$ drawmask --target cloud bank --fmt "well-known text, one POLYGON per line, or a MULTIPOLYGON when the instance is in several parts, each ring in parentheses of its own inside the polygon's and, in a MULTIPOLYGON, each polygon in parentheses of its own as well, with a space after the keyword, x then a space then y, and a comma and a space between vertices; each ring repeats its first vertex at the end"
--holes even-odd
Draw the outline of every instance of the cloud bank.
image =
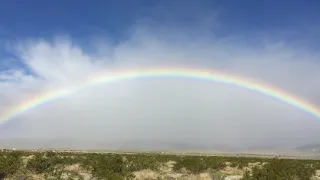
MULTIPOLYGON (((223 144, 232 146, 275 145, 293 146, 310 143, 319 143, 318 133, 320 129, 320 120, 296 108, 260 94, 233 86, 200 80, 175 78, 145 78, 99 85, 84 89, 71 95, 37 107, 2 125, 0 134, 2 138, 68 138, 96 140, 103 140, 107 142, 138 140, 170 141, 208 145, 223 144)), ((207 18, 205 23, 196 28, 170 27, 160 27, 141 22, 132 27, 129 37, 116 44, 108 41, 108 37, 94 38, 89 46, 80 46, 73 38, 66 35, 57 35, 50 38, 37 38, 23 39, 8 45, 8 49, 23 66, 19 68, 10 67, 0 73, 0 115, 21 102, 43 92, 54 91, 59 88, 83 82, 88 76, 105 72, 124 69, 137 69, 151 67, 206 67, 229 73, 236 74, 267 83, 296 95, 320 107, 320 75, 319 54, 285 40, 278 40, 265 36, 253 36, 249 38, 239 35, 220 37, 207 29, 207 18)))

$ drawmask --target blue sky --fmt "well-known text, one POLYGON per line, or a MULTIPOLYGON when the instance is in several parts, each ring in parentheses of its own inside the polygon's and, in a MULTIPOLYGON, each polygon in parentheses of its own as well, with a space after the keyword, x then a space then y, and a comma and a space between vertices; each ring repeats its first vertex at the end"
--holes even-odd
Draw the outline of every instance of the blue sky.
POLYGON ((19 1, 2 0, 0 8, 0 35, 1 39, 11 39, 27 37, 36 37, 51 36, 57 33, 66 33, 79 38, 83 38, 91 35, 104 34, 111 34, 115 39, 121 38, 128 29, 140 19, 151 18, 159 25, 162 23, 176 23, 179 25, 192 25, 205 13, 209 15, 214 11, 219 11, 219 19, 222 25, 222 31, 225 33, 245 33, 259 31, 271 31, 292 29, 312 32, 312 27, 319 29, 320 2, 316 0, 311 0, 305 1, 301 0, 283 1, 264 1, 246 0, 242 1, 232 0, 224 1, 218 0, 214 1, 204 0, 199 1, 169 0, 158 1, 152 0, 139 0, 135 1, 123 0, 112 0, 104 1, 100 0, 92 1, 65 1, 61 0, 53 1, 28 0, 24 1, 19 1))
POLYGON ((93 37, 106 36, 115 43, 127 38, 133 26, 142 21, 146 21, 148 23, 158 27, 165 26, 183 27, 185 32, 198 26, 199 21, 203 21, 204 18, 212 18, 215 23, 209 21, 207 29, 211 28, 217 36, 222 36, 237 35, 251 38, 262 34, 273 37, 275 39, 290 41, 301 44, 312 49, 316 49, 319 45, 320 33, 320 2, 316 0, 268 1, 244 0, 246 1, 228 0, 229 1, 216 0, 212 1, 208 0, 195 1, 187 0, 177 0, 173 1, 169 0, 158 1, 152 0, 142 0, 132 1, 128 0, 66 1, 61 0, 53 1, 48 1, 32 0, 20 1, 2 0, 0 8, 0 57, 2 62, 8 57, 15 57, 5 47, 5 43, 18 41, 27 38, 49 38, 59 34, 66 34, 71 37, 85 48, 89 39, 93 37))
MULTIPOLYGON (((172 66, 204 67, 242 76, 265 83, 291 93, 315 105, 320 105, 320 51, 320 0, 297 1, 223 0, 210 1, 164 0, 160 1, 150 0, 67 1, 63 0, 48 1, 32 0, 19 1, 9 0, 1 0, 0 5, 0 117, 9 109, 41 93, 58 89, 63 87, 76 86, 86 80, 88 76, 95 75, 122 68, 136 70, 147 67, 172 66)), ((160 139, 169 137, 185 140, 194 133, 200 135, 189 138, 205 140, 209 137, 225 138, 229 142, 236 142, 240 144, 249 137, 248 143, 282 143, 318 142, 319 121, 291 106, 277 103, 262 95, 259 96, 233 86, 227 87, 213 83, 205 83, 183 80, 177 82, 152 80, 152 86, 147 82, 140 80, 87 90, 79 94, 38 107, 22 115, 2 126, 1 135, 27 137, 56 137, 58 128, 60 136, 69 137, 78 137, 90 134, 93 138, 112 133, 120 128, 124 139, 134 137, 145 137, 153 127, 151 119, 160 125, 156 129, 160 139), (144 116, 139 116, 145 112, 145 108, 151 110, 144 116), (178 128, 180 137, 174 135, 178 128), (257 136, 257 129, 264 129, 257 136), (172 87, 172 91, 167 91, 167 87, 172 87), (87 131, 89 125, 95 127, 87 131), (233 134, 225 134, 231 129, 233 134), (219 109, 215 114, 212 109, 219 109), (155 119, 151 113, 158 115, 155 119), (65 128, 60 128, 63 122, 65 128), (161 134, 162 130, 168 134, 161 134)))

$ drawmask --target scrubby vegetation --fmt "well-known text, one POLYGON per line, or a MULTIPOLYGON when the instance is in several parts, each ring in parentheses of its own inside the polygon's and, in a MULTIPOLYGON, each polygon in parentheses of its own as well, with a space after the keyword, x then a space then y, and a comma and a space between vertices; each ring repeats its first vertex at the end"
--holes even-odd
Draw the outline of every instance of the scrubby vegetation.
POLYGON ((315 164, 311 163, 312 164, 308 164, 302 161, 294 160, 274 159, 262 167, 254 167, 252 170, 252 175, 251 177, 249 172, 246 173, 243 179, 244 180, 254 180, 256 179, 267 180, 271 179, 278 180, 284 179, 289 180, 310 180, 310 178, 314 175, 316 171, 315 164))
POLYGON ((15 174, 21 167, 22 165, 22 161, 21 157, 22 153, 16 152, 11 152, 7 153, 1 153, 0 156, 0 179, 3 179, 8 176, 11 175, 15 174))
MULTIPOLYGON (((235 170, 238 174, 243 175, 243 180, 283 180, 308 180, 315 177, 316 170, 320 168, 320 161, 314 160, 271 159, 240 157, 197 156, 185 156, 157 154, 124 154, 102 153, 83 153, 61 152, 17 152, 0 152, 0 179, 80 179, 102 179, 115 180, 140 178, 135 175, 138 171, 148 170, 154 172, 164 171, 163 168, 168 162, 173 162, 171 169, 167 170, 182 177, 186 175, 193 175, 197 179, 196 175, 202 173, 209 173, 212 179, 225 176, 228 169, 235 170)), ((168 179, 170 178, 158 175, 157 179, 168 179)))

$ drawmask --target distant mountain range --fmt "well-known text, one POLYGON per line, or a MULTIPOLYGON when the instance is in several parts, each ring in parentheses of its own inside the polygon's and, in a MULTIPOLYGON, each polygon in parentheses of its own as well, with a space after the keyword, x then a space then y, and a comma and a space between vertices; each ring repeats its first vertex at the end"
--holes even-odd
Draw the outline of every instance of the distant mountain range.
POLYGON ((17 138, 11 138, 9 139, 0 139, 0 148, 34 149, 64 149, 87 150, 100 150, 123 151, 153 151, 192 152, 222 153, 232 153, 255 154, 281 155, 298 156, 315 156, 320 157, 320 144, 314 144, 301 146, 294 148, 282 148, 270 146, 251 147, 241 148, 232 147, 227 145, 221 144, 207 144, 205 145, 197 143, 184 143, 176 141, 144 140, 117 141, 105 140, 94 140, 96 141, 89 140, 69 139, 63 138, 51 139, 39 138, 35 139, 17 138))
POLYGON ((31 149, 40 148, 56 148, 79 149, 101 149, 126 150, 132 150, 163 151, 169 151, 198 150, 208 150, 213 149, 223 151, 230 151, 232 148, 225 145, 217 144, 203 145, 196 143, 186 143, 174 141, 147 140, 133 140, 121 141, 99 140, 85 140, 60 138, 54 139, 43 139, 39 138, 35 139, 17 138, 13 138, 9 139, 0 139, 0 148, 33 148, 31 149))
POLYGON ((320 154, 320 144, 311 144, 307 145, 301 146, 294 148, 294 150, 301 152, 309 153, 320 154))

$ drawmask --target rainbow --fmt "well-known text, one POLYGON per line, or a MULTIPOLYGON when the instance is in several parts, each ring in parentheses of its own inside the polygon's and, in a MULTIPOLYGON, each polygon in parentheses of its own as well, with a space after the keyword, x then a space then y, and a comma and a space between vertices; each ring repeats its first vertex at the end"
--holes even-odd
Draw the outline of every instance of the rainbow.
POLYGON ((281 90, 260 82, 260 83, 237 76, 222 73, 217 71, 204 69, 178 68, 150 68, 152 69, 134 70, 124 70, 105 73, 90 77, 83 83, 77 86, 65 88, 41 94, 33 98, 27 100, 5 112, 0 118, 0 123, 2 124, 21 114, 45 103, 71 94, 79 90, 87 87, 101 84, 146 77, 172 77, 193 78, 228 84, 236 86, 250 90, 276 99, 299 109, 317 117, 320 118, 320 109, 308 102, 281 90))

